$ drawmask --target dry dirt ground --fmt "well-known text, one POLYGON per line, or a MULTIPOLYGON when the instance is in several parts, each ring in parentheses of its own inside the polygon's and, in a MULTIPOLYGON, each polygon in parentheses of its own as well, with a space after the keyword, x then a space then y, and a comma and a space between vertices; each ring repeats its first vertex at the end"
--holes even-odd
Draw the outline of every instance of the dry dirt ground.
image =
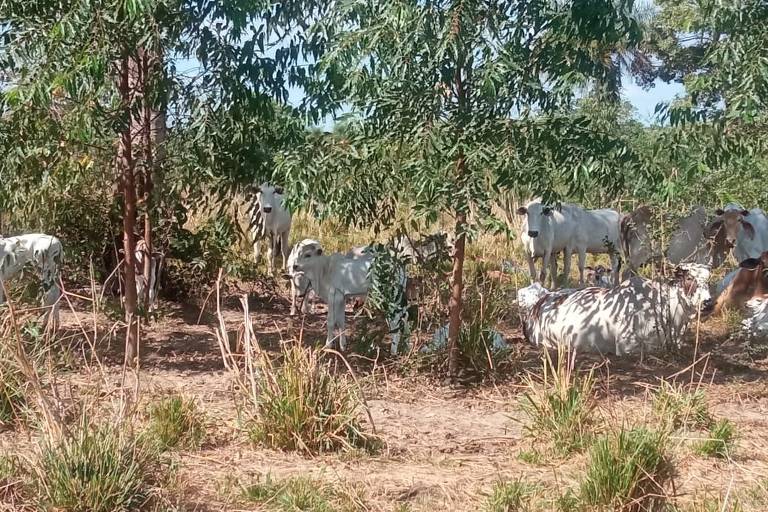
MULTIPOLYGON (((260 510, 258 506, 237 500, 234 482, 246 483, 267 473, 279 478, 298 475, 309 476, 359 493, 367 510, 478 511, 495 481, 522 478, 543 484, 557 494, 578 483, 587 461, 584 455, 564 459, 548 458, 536 463, 524 463, 518 456, 538 444, 526 435, 519 400, 522 372, 537 367, 539 354, 525 344, 518 329, 510 324, 501 328, 513 349, 509 369, 495 380, 451 387, 436 375, 403 374, 393 366, 379 366, 375 374, 361 372, 375 427, 386 445, 380 454, 336 454, 313 457, 254 448, 243 433, 213 330, 214 316, 205 313, 198 325, 199 307, 164 303, 160 319, 145 329, 140 386, 145 400, 169 390, 196 397, 206 414, 209 435, 202 450, 175 454, 183 505, 187 511, 260 510)), ((724 342, 724 325, 704 325, 696 358, 703 357, 692 373, 693 349, 659 359, 599 362, 597 427, 653 423, 647 389, 663 377, 702 381, 713 414, 733 420, 739 433, 737 453, 730 462, 696 456, 684 434, 673 440, 674 494, 683 503, 706 494, 732 496, 768 483, 768 366, 745 357, 738 342, 724 342)), ((310 316, 304 321, 286 317, 287 300, 257 293, 251 295, 251 317, 258 340, 273 349, 281 340, 294 340, 302 328, 305 342, 323 338, 323 315, 310 316)), ((109 380, 120 381, 122 353, 117 342, 101 342, 97 348, 109 380)), ((13 453, 28 451, 35 438, 27 432, 0 432, 0 452, 13 453)), ((82 355, 76 358, 78 370, 61 373, 59 380, 72 390, 89 380, 82 355)), ((76 311, 63 311, 64 330, 91 323, 86 305, 76 303, 76 311)), ((243 319, 236 295, 223 299, 224 315, 233 332, 243 319)), ((104 317, 97 321, 109 325, 104 317)))

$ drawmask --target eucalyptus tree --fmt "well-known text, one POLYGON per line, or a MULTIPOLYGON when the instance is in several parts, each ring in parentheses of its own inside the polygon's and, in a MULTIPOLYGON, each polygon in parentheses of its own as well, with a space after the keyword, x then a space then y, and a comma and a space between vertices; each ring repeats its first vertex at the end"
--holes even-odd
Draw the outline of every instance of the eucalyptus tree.
POLYGON ((669 121, 674 129, 667 142, 683 149, 693 148, 700 155, 681 168, 681 176, 694 194, 713 193, 726 201, 736 199, 764 202, 768 197, 764 176, 768 166, 765 156, 768 144, 768 32, 764 29, 768 21, 768 4, 760 0, 704 0, 697 2, 673 2, 664 0, 659 2, 659 12, 654 23, 655 31, 651 41, 660 63, 656 75, 663 80, 682 82, 687 90, 685 96, 669 105, 659 106, 662 118, 669 121))
MULTIPOLYGON (((187 187, 196 188, 208 177, 224 172, 221 165, 236 166, 235 172, 246 173, 250 161, 243 158, 226 159, 236 141, 230 138, 228 145, 219 143, 230 134, 242 133, 259 118, 271 119, 275 100, 284 101, 287 96, 286 83, 297 55, 293 31, 313 11, 311 2, 254 3, 246 0, 221 3, 213 0, 1 0, 0 5, 0 62, 3 84, 0 100, 3 119, 0 138, 4 151, 0 167, 0 177, 18 188, 0 191, 0 210, 24 202, 26 208, 44 208, 46 195, 25 192, 67 187, 81 176, 99 172, 115 186, 121 207, 124 254, 134 255, 134 234, 138 215, 144 215, 144 235, 151 248, 153 202, 162 197, 159 187, 178 193, 185 185, 160 183, 166 147, 175 149, 184 156, 171 155, 199 173, 188 180, 187 187), (176 69, 175 59, 194 57, 202 64, 196 77, 186 77, 176 69), (282 47, 272 56, 266 43, 281 39, 282 47), (228 121, 218 126, 210 121, 224 118, 228 121), (185 135, 173 140, 174 130, 185 135), (166 121, 172 125, 170 133, 166 133, 166 121), (192 128, 197 136, 187 136, 192 128)), ((126 357, 131 360, 138 350, 137 300, 133 265, 125 265, 126 357)))
POLYGON ((348 108, 358 117, 341 136, 317 137, 283 157, 279 170, 283 173, 295 204, 310 197, 325 205, 323 213, 338 215, 355 225, 386 226, 393 221, 398 203, 411 208, 410 218, 433 220, 443 212, 452 216, 455 239, 449 307, 449 373, 456 373, 459 363, 458 339, 462 305, 464 257, 467 239, 489 219, 493 195, 501 189, 513 188, 543 194, 549 201, 563 194, 579 195, 599 181, 609 192, 624 186, 616 162, 632 156, 608 133, 592 130, 588 120, 570 113, 575 87, 594 79, 605 81, 613 69, 595 48, 633 44, 640 35, 628 1, 594 0, 567 2, 535 1, 370 0, 333 2, 327 11, 318 13, 306 33, 306 47, 315 49, 320 58, 309 66, 304 84, 307 97, 304 105, 316 119, 348 108))

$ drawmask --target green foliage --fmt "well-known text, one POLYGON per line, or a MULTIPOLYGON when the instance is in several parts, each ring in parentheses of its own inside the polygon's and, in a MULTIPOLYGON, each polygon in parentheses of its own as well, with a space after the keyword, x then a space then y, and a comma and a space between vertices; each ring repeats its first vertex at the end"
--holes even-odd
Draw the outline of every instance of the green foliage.
POLYGON ((253 419, 249 427, 249 434, 252 441, 273 448, 290 451, 298 451, 311 454, 360 447, 374 450, 377 445, 375 437, 365 432, 359 422, 358 415, 361 403, 357 388, 351 380, 340 375, 332 375, 315 351, 296 345, 283 349, 282 365, 276 366, 269 360, 263 360, 260 367, 262 381, 253 419))
POLYGON ((57 441, 50 439, 43 442, 39 459, 32 465, 33 481, 40 506, 47 510, 53 509, 70 512, 113 512, 119 510, 143 510, 152 494, 157 468, 155 457, 151 451, 113 425, 94 427, 83 421, 71 435, 57 441))
POLYGON ((484 510, 488 512, 531 512, 536 504, 534 497, 541 490, 536 486, 522 480, 522 479, 511 481, 500 481, 495 484, 490 495, 487 499, 484 510))
POLYGON ((667 381, 662 379, 659 386, 653 394, 653 409, 655 414, 667 425, 674 429, 684 428, 689 429, 707 428, 711 425, 713 420, 708 408, 705 394, 703 389, 667 381))
POLYGON ((293 512, 297 511, 316 512, 352 512, 358 510, 368 510, 364 503, 362 503, 359 496, 343 493, 342 490, 304 477, 295 477, 280 481, 274 480, 268 473, 264 480, 249 484, 242 487, 242 497, 248 501, 264 505, 266 509, 281 512, 293 512))
POLYGON ((580 487, 579 499, 586 507, 609 507, 616 510, 638 511, 647 510, 657 510, 664 502, 664 485, 670 475, 665 455, 667 439, 665 433, 650 431, 643 428, 637 428, 608 434, 598 439, 590 449, 586 475, 580 487))
POLYGON ((721 419, 713 424, 709 431, 707 439, 697 444, 695 448, 700 455, 711 457, 724 459, 729 458, 733 455, 735 448, 736 429, 734 424, 728 419, 721 419))
POLYGON ((548 442, 558 455, 566 455, 583 449, 591 437, 592 414, 596 406, 593 394, 594 380, 592 372, 582 377, 574 367, 574 361, 567 354, 560 352, 555 363, 547 352, 542 359, 542 377, 527 376, 525 380, 526 389, 520 400, 521 407, 530 422, 525 428, 531 438, 548 442))
POLYGON ((202 414, 194 400, 177 394, 173 394, 151 403, 148 408, 148 416, 149 422, 146 434, 149 441, 153 443, 162 451, 177 448, 196 449, 200 447, 205 437, 205 423, 202 414))

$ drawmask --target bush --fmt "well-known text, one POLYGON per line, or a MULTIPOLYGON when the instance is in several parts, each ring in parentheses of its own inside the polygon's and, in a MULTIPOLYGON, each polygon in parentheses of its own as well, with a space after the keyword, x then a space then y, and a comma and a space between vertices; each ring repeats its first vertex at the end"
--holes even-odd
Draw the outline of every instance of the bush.
POLYGON ((261 379, 257 392, 255 416, 251 422, 250 436, 253 441, 272 448, 309 453, 327 452, 341 449, 360 448, 372 449, 376 447, 375 437, 364 432, 358 420, 361 399, 356 388, 351 380, 340 375, 333 376, 318 358, 318 352, 295 345, 283 350, 283 366, 275 367, 264 355, 260 367, 261 379))
POLYGON ((268 474, 263 481, 250 484, 242 488, 242 496, 248 501, 261 504, 270 510, 290 512, 302 511, 313 512, 342 512, 368 509, 356 493, 346 493, 325 484, 303 477, 296 477, 281 481, 273 480, 268 474))
POLYGON ((530 512, 533 508, 532 499, 539 490, 537 486, 525 482, 521 479, 505 482, 497 482, 494 486, 491 494, 488 498, 484 509, 488 512, 530 512))
POLYGON ((84 420, 72 434, 56 442, 45 441, 41 448, 40 458, 32 465, 33 481, 40 507, 46 510, 55 510, 63 512, 105 512, 142 510, 147 507, 153 494, 154 474, 158 464, 155 454, 132 437, 122 436, 120 430, 112 426, 93 427, 84 420))
POLYGON ((664 504, 663 487, 670 475, 668 465, 665 459, 666 434, 639 428, 609 434, 597 440, 590 450, 586 476, 580 487, 580 501, 585 505, 595 507, 610 507, 615 510, 632 511, 643 511, 656 510, 664 504))
POLYGON ((699 454, 706 456, 725 459, 730 457, 734 450, 736 429, 733 423, 727 419, 722 419, 714 424, 710 429, 708 438, 697 445, 696 450, 699 454))
POLYGON ((686 428, 708 428, 712 422, 712 418, 709 412, 704 391, 700 389, 691 390, 688 386, 671 383, 665 380, 661 380, 660 384, 653 396, 653 410, 659 418, 673 429, 686 428))
POLYGON ((159 449, 164 451, 169 449, 178 448, 196 449, 200 447, 205 435, 205 427, 202 415, 193 399, 186 399, 180 395, 174 394, 151 404, 148 409, 149 424, 146 435, 159 449))
POLYGON ((595 405, 593 396, 594 378, 591 371, 585 376, 580 376, 573 367, 574 361, 561 351, 555 364, 547 352, 543 359, 543 372, 541 377, 527 376, 525 382, 527 389, 523 394, 521 400, 522 409, 531 422, 525 427, 530 437, 547 441, 559 455, 565 455, 583 449, 591 436, 591 418, 595 405))

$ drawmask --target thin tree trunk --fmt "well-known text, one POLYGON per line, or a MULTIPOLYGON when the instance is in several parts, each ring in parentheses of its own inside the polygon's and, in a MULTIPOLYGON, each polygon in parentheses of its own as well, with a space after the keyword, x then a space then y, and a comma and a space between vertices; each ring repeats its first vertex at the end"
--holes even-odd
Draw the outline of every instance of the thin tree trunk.
MULTIPOLYGON (((134 236, 136 219, 136 186, 134 172, 135 163, 132 152, 132 127, 130 123, 125 126, 120 134, 119 141, 117 165, 120 187, 123 198, 123 225, 124 273, 125 283, 124 294, 125 298, 124 303, 127 327, 126 336, 126 362, 134 361, 138 353, 138 326, 136 281, 134 260, 135 248, 135 240, 134 236)), ((129 77, 131 70, 131 56, 125 56, 120 60, 119 81, 119 90, 124 109, 130 110, 133 100, 129 77)))
MULTIPOLYGON (((451 278, 451 293, 449 301, 448 357, 448 374, 453 377, 457 375, 460 364, 459 336, 461 327, 461 317, 463 305, 463 272, 465 253, 466 236, 464 232, 466 223, 466 215, 463 211, 456 215, 455 234, 455 250, 453 256, 453 266, 451 278)), ((464 165, 463 156, 458 165, 464 165)))
POLYGON ((155 167, 154 150, 152 138, 152 120, 154 112, 150 103, 149 89, 150 71, 151 62, 147 51, 141 51, 142 81, 142 98, 143 102, 142 117, 142 127, 144 158, 144 183, 142 200, 144 204, 144 237, 147 253, 144 259, 143 276, 145 284, 143 301, 145 305, 149 305, 151 278, 152 255, 153 251, 151 211, 153 206, 153 174, 155 167))

